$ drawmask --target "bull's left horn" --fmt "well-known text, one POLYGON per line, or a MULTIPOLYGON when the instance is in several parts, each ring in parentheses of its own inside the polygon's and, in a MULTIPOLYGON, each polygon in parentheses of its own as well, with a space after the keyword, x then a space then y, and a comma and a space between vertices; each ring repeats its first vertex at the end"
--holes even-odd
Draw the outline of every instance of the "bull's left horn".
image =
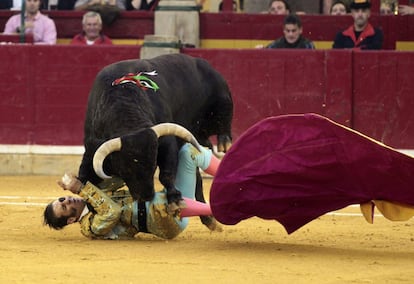
POLYGON ((157 137, 171 135, 179 137, 188 142, 192 144, 197 150, 201 152, 201 146, 191 132, 189 131, 185 128, 177 124, 171 123, 160 123, 150 128, 156 133, 157 137))
POLYGON ((107 179, 111 178, 110 176, 106 175, 103 169, 103 164, 104 160, 107 156, 113 152, 118 151, 120 151, 121 147, 121 139, 118 137, 107 141, 100 146, 95 153, 93 159, 93 165, 95 172, 99 177, 103 179, 107 179))

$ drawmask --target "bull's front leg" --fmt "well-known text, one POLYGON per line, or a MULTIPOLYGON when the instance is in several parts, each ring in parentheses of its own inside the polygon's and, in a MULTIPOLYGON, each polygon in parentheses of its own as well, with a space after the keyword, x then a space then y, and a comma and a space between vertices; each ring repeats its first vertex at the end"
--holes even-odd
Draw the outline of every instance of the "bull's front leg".
POLYGON ((175 179, 177 171, 178 163, 178 148, 177 143, 175 138, 171 137, 161 137, 158 152, 158 157, 157 157, 159 169, 159 179, 161 183, 167 191, 167 197, 170 211, 174 211, 178 209, 182 198, 181 192, 175 188, 175 179))

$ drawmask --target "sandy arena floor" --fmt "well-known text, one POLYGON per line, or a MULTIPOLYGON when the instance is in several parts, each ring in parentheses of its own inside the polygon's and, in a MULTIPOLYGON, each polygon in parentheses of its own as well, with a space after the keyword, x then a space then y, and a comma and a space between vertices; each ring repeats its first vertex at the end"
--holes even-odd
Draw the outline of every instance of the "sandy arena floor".
MULTIPOLYGON (((123 241, 93 241, 85 238, 80 234, 78 225, 73 225, 61 231, 53 231, 42 225, 43 204, 65 194, 55 183, 57 176, 1 176, 0 181, 0 225, 2 236, 0 240, 0 283, 319 283, 414 283, 414 220, 402 223, 391 222, 378 216, 373 225, 368 224, 359 213, 359 209, 352 207, 319 218, 291 235, 287 235, 280 223, 253 218, 234 226, 223 226, 223 232, 210 232, 200 223, 198 218, 193 218, 187 230, 176 239, 167 241, 140 233, 135 240, 123 241)), ((207 190, 210 185, 208 179, 205 183, 207 190)))

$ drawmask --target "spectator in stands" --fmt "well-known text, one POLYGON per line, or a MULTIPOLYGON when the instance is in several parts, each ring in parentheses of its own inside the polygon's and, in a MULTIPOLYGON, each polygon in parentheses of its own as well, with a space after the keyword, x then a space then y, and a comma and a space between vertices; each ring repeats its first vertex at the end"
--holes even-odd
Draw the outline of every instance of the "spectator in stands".
POLYGON ((159 1, 160 0, 126 0, 125 4, 126 10, 154 10, 156 7, 159 1))
POLYGON ((54 21, 47 16, 43 14, 39 11, 41 4, 41 0, 25 0, 26 2, 25 24, 24 27, 20 27, 21 21, 21 17, 20 13, 9 18, 5 26, 4 34, 16 34, 20 33, 23 28, 26 34, 33 34, 34 44, 56 44, 57 34, 55 25, 54 21))
POLYGON ((394 15, 395 8, 395 4, 394 3, 382 1, 380 5, 380 14, 383 15, 394 15))
POLYGON ((83 31, 82 33, 78 34, 72 39, 71 44, 80 45, 111 45, 112 43, 111 39, 103 34, 102 33, 102 21, 101 17, 99 13, 93 11, 89 11, 83 15, 82 23, 83 31))
MULTIPOLYGON (((300 17, 294 14, 290 14, 285 17, 284 22, 283 32, 284 36, 277 39, 264 48, 270 48, 274 49, 279 48, 290 48, 311 49, 315 49, 313 42, 306 38, 302 36, 303 29, 300 17)), ((263 46, 256 46, 256 48, 263 48, 263 46)))
POLYGON ((383 32, 379 29, 374 27, 368 22, 370 15, 370 9, 371 5, 369 0, 353 0, 350 5, 351 11, 352 16, 354 20, 354 24, 349 27, 343 31, 339 32, 336 36, 334 41, 333 48, 337 49, 338 48, 371 49, 381 49, 383 41, 383 32))
POLYGON ((330 9, 330 15, 345 15, 349 13, 350 12, 348 6, 344 1, 338 0, 332 4, 332 5, 330 9))
POLYGON ((101 15, 102 21, 104 25, 109 26, 119 17, 121 11, 125 10, 125 0, 77 0, 75 4, 75 10, 82 10, 93 11, 97 12, 101 15))
POLYGON ((402 15, 413 15, 414 13, 414 5, 399 5, 398 9, 398 13, 402 15))
POLYGON ((274 0, 270 1, 268 12, 269 14, 282 15, 288 15, 290 12, 290 7, 288 3, 284 0, 274 0))

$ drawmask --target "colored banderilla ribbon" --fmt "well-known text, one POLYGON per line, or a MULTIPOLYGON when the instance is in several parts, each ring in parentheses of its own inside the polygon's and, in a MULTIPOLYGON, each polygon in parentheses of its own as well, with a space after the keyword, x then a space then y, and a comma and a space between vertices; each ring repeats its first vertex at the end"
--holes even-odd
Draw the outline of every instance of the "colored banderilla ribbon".
POLYGON ((159 86, 152 80, 148 77, 146 75, 150 76, 154 76, 158 75, 156 70, 149 72, 129 73, 126 75, 120 78, 116 79, 112 82, 112 86, 128 83, 132 83, 135 84, 144 90, 152 89, 156 92, 159 88, 159 86))

